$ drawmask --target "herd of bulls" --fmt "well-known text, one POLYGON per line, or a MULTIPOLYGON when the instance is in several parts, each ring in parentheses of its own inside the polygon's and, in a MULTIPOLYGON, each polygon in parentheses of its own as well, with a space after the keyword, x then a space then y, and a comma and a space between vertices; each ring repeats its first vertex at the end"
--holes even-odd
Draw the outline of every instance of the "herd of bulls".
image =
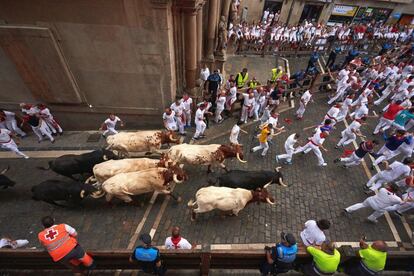
MULTIPOLYGON (((68 177, 68 181, 58 180, 47 180, 32 187, 32 198, 60 206, 59 201, 66 201, 76 204, 89 195, 94 198, 104 197, 109 202, 115 197, 127 203, 132 202, 132 196, 156 191, 171 196, 179 202, 181 198, 173 194, 171 188, 171 183, 181 183, 188 180, 188 175, 184 169, 190 165, 201 166, 207 166, 207 173, 211 172, 211 168, 219 166, 227 172, 220 174, 209 174, 207 187, 200 188, 196 193, 196 198, 188 203, 188 207, 192 209, 192 219, 195 219, 196 214, 218 209, 235 215, 249 203, 254 202, 265 202, 275 205, 275 201, 266 188, 272 184, 279 184, 285 186, 282 175, 278 169, 271 171, 258 171, 228 170, 223 162, 227 159, 235 158, 244 164, 242 146, 213 144, 207 145, 180 144, 178 137, 173 132, 161 131, 140 131, 120 133, 107 138, 108 147, 79 155, 64 155, 49 162, 48 168, 37 167, 44 170, 50 169, 61 175, 68 177), (124 158, 135 152, 155 153, 160 151, 162 144, 178 144, 172 146, 161 154, 160 159, 140 158, 124 158), (87 176, 86 181, 81 181, 74 176, 79 176, 87 176)), ((0 187, 6 188, 16 184, 5 175, 7 168, 0 173, 0 187)))

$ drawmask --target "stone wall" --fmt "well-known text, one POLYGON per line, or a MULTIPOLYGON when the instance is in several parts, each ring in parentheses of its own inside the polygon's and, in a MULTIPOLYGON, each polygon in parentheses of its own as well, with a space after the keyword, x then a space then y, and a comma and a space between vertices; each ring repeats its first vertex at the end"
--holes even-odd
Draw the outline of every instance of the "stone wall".
MULTIPOLYGON (((57 51, 63 53, 62 64, 70 73, 66 77, 75 82, 74 91, 80 93, 81 104, 69 105, 64 102, 51 106, 66 129, 95 129, 109 112, 114 112, 127 119, 128 126, 135 127, 144 125, 151 126, 160 126, 163 109, 175 96, 176 88, 174 46, 171 5, 170 1, 138 0, 86 0, 18 0, 18 1, 0 1, 0 22, 8 26, 16 25, 25 27, 38 26, 49 28, 56 42, 57 51), (153 120, 147 118, 158 118, 153 120)), ((5 51, 6 39, 0 39, 0 67, 2 73, 0 79, 0 106, 9 109, 16 109, 19 102, 43 102, 42 97, 30 90, 30 78, 24 75, 24 69, 17 56, 11 56, 10 51, 5 51)), ((23 52, 30 52, 34 46, 26 38, 23 52)), ((43 68, 39 72, 46 71, 46 65, 37 63, 43 68)), ((32 53, 36 59, 37 52, 32 53)))

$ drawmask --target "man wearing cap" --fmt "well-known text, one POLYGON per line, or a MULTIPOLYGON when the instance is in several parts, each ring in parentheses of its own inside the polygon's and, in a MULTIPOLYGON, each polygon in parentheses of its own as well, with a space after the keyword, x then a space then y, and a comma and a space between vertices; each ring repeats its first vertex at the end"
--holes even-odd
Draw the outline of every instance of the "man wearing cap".
POLYGON ((287 233, 281 232, 281 242, 277 243, 275 247, 265 247, 266 260, 262 265, 260 269, 262 275, 268 275, 269 273, 272 275, 276 275, 279 273, 285 273, 293 268, 293 264, 296 258, 297 251, 298 251, 295 237, 291 233, 287 233))
POLYGON ((164 275, 166 270, 165 267, 161 261, 160 256, 159 250, 156 248, 151 246, 151 242, 152 240, 150 235, 146 233, 140 235, 140 240, 143 244, 136 247, 131 256, 130 257, 130 262, 135 263, 133 262, 138 262, 140 265, 142 270, 146 273, 154 274, 159 275, 164 275))
POLYGON ((363 238, 360 241, 360 248, 361 248, 358 252, 360 259, 358 265, 353 264, 345 267, 345 272, 349 275, 363 276, 364 275, 376 275, 380 272, 384 270, 386 262, 387 254, 387 247, 384 241, 380 240, 374 241, 372 245, 368 245, 363 238))
POLYGON ((328 241, 324 241, 321 246, 307 246, 307 252, 312 255, 313 259, 312 263, 305 265, 303 269, 304 274, 308 276, 333 275, 336 271, 340 262, 340 253, 335 247, 334 243, 328 241))

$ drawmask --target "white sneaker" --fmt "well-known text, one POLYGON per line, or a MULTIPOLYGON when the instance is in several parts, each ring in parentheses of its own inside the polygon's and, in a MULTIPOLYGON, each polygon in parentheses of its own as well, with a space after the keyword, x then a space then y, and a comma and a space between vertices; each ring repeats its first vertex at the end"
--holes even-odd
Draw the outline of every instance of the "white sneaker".
POLYGON ((31 157, 27 156, 24 156, 25 159, 29 159, 31 157))
POLYGON ((326 162, 322 164, 319 166, 323 166, 323 167, 327 166, 327 163, 326 162))

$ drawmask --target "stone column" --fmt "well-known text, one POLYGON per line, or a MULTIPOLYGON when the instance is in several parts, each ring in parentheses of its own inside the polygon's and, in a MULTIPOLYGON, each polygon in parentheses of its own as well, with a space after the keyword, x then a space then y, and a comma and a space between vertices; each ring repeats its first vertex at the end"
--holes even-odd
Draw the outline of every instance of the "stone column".
POLYGON ((208 24, 207 43, 207 47, 206 58, 211 61, 215 60, 214 59, 214 52, 216 33, 217 14, 217 10, 218 0, 210 0, 209 3, 209 9, 208 24))
POLYGON ((195 88, 196 83, 195 82, 196 78, 197 62, 197 21, 195 12, 184 13, 185 39, 185 70, 186 88, 191 90, 191 89, 195 88))
POLYGON ((201 66, 201 64, 200 63, 202 59, 203 55, 203 10, 201 7, 198 12, 196 17, 197 23, 197 62, 199 66, 200 68, 201 66))
POLYGON ((221 15, 224 16, 225 16, 226 20, 226 24, 227 23, 229 16, 230 4, 231 6, 232 0, 223 0, 223 3, 221 15))

